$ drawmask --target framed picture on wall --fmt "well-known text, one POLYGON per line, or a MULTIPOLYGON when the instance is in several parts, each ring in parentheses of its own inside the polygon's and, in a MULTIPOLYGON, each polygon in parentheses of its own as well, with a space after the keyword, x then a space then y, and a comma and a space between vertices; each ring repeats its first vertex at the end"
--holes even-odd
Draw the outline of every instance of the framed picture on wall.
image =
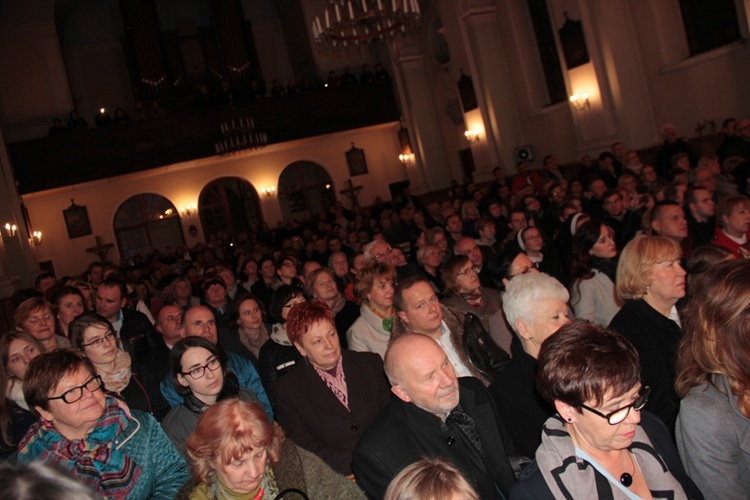
POLYGON ((473 85, 472 77, 465 75, 461 70, 461 76, 457 83, 462 106, 465 113, 477 108, 478 104, 476 94, 473 85))
POLYGON ((564 13, 566 20, 562 28, 558 30, 567 69, 572 69, 589 62, 589 57, 581 20, 572 20, 568 18, 567 12, 564 13))
POLYGON ((63 213, 69 238, 72 239, 92 234, 90 223, 86 207, 77 205, 75 204, 73 199, 71 199, 71 206, 64 210, 63 213))
POLYGON ((352 177, 367 174, 368 170, 365 157, 364 150, 360 148, 355 147, 354 143, 351 143, 352 147, 346 153, 347 163, 351 178, 352 177))

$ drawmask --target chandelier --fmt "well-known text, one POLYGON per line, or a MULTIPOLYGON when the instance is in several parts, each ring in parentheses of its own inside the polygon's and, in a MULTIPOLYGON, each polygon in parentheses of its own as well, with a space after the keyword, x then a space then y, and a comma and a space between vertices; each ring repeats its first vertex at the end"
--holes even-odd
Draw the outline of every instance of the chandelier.
POLYGON ((321 23, 321 16, 315 16, 312 22, 312 33, 317 47, 322 51, 342 51, 397 35, 403 35, 417 31, 421 22, 420 8, 417 0, 328 0, 321 23))
POLYGON ((214 144, 217 155, 225 156, 238 153, 247 150, 251 150, 260 149, 266 146, 268 142, 267 133, 256 131, 253 119, 248 117, 236 117, 229 120, 223 121, 220 125, 221 137, 214 144))

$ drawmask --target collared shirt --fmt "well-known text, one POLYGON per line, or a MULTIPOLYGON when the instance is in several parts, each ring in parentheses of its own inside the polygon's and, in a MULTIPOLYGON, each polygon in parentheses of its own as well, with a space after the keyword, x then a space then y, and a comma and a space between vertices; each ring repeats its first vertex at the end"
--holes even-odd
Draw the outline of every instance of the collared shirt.
POLYGON ((451 341, 450 336, 451 333, 444 320, 441 323, 441 336, 436 341, 441 347, 446 354, 452 366, 457 377, 473 376, 472 372, 469 369, 462 361, 456 352, 451 341))
POLYGON ((117 335, 118 340, 120 337, 120 331, 122 327, 124 318, 122 311, 121 309, 118 313, 117 319, 116 320, 112 322, 113 327, 117 335))

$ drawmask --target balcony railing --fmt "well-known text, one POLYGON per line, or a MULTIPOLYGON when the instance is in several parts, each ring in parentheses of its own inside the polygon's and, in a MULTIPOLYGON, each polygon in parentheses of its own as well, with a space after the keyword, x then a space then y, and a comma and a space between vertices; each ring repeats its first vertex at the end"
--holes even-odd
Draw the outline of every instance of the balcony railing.
POLYGON ((220 124, 235 117, 253 117, 256 129, 266 133, 270 144, 390 122, 399 120, 399 113, 390 82, 376 82, 371 84, 347 86, 334 89, 324 89, 286 96, 282 98, 240 102, 232 109, 228 106, 174 113, 158 119, 134 122, 123 125, 13 143, 7 145, 19 191, 23 194, 150 169, 179 162, 217 155, 213 143, 221 137, 220 124))

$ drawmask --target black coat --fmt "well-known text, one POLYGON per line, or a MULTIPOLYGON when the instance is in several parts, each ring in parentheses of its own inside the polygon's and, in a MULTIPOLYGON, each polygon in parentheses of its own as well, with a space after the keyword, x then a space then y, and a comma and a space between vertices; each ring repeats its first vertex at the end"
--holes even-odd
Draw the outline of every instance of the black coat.
POLYGON ((133 371, 130 378, 129 384, 119 393, 112 393, 116 396, 119 397, 125 401, 130 409, 142 411, 151 414, 157 421, 161 422, 170 410, 170 406, 162 394, 159 385, 160 380, 142 368, 133 367, 133 371))
POLYGON ((299 362, 292 372, 276 381, 273 386, 276 403, 276 417, 290 439, 300 446, 317 455, 338 472, 346 475, 351 474, 352 453, 357 442, 389 401, 390 389, 384 373, 382 360, 379 355, 367 352, 353 352, 344 350, 342 363, 347 383, 349 411, 339 400, 308 362, 299 362))
MULTIPOLYGON (((361 439, 354 452, 354 471, 357 482, 371 498, 383 498, 388 485, 401 469, 425 456, 442 457, 448 460, 460 470, 471 484, 477 487, 477 478, 473 478, 465 449, 465 440, 453 437, 461 430, 446 425, 441 419, 411 403, 407 403, 394 396, 390 403, 361 439)), ((507 496, 514 481, 514 475, 507 457, 512 454, 513 446, 507 431, 497 415, 491 396, 479 380, 473 377, 458 378, 460 387, 460 404, 468 415, 474 420, 480 440, 486 453, 484 465, 488 471, 486 477, 478 478, 480 483, 494 482, 495 486, 507 496)), ((496 491, 480 489, 478 493, 482 499, 500 498, 496 491)))
POLYGON ((674 426, 679 408, 679 399, 674 389, 676 353, 677 344, 682 336, 681 329, 677 324, 654 309, 643 300, 628 300, 612 320, 609 327, 620 333, 631 342, 639 352, 643 386, 651 386, 651 394, 646 408, 657 415, 665 422, 671 433, 674 433, 674 426))
POLYGON ((122 309, 123 319, 122 325, 119 332, 119 336, 124 350, 129 353, 133 362, 138 363, 143 362, 146 356, 154 346, 155 342, 159 335, 150 321, 144 314, 138 311, 130 309, 122 309))
MULTIPOLYGON (((663 422, 648 412, 643 411, 640 424, 651 442, 652 446, 672 475, 680 484, 690 500, 695 500, 703 499, 701 492, 685 471, 674 443, 663 422)), ((555 500, 549 487, 535 460, 523 470, 519 476, 518 480, 510 495, 511 500, 527 499, 540 500, 555 500)), ((597 479, 596 484, 603 487, 597 492, 591 492, 590 499, 611 499, 612 488, 603 488, 609 485, 607 479, 596 470, 597 479)))
POLYGON ((497 410, 500 418, 507 427, 519 453, 532 459, 541 441, 542 429, 546 421, 554 412, 554 408, 550 407, 539 395, 535 386, 537 363, 535 359, 523 350, 520 340, 514 335, 511 345, 513 357, 495 377, 489 389, 496 403, 497 410))

